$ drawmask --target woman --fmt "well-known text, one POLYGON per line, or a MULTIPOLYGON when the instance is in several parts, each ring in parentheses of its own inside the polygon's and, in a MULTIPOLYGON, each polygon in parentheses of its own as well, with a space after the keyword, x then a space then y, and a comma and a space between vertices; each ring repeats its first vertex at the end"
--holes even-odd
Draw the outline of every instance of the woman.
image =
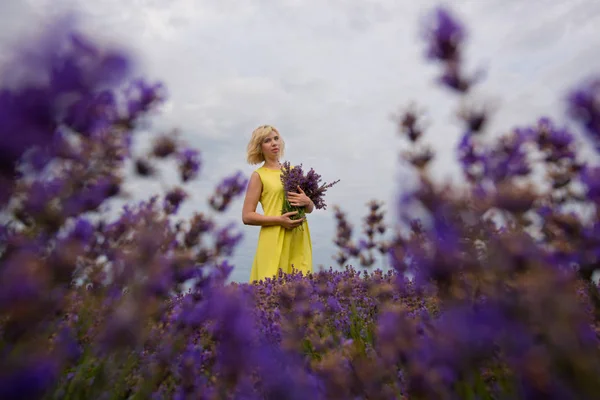
MULTIPOLYGON (((294 270, 301 271, 305 274, 312 271, 312 247, 309 228, 305 218, 295 219, 290 218, 298 212, 291 212, 281 215, 285 195, 280 177, 281 171, 280 159, 284 151, 284 142, 276 128, 269 125, 263 125, 254 130, 247 148, 247 162, 252 165, 263 163, 261 167, 254 171, 250 178, 243 206, 242 217, 244 225, 252 225, 261 226, 256 252, 251 272, 250 282, 276 276, 281 268, 283 273, 290 273, 294 270), (259 201, 264 211, 264 215, 257 213, 256 208, 259 201)), ((288 192, 288 199, 292 206, 304 206, 307 214, 314 210, 314 204, 299 187, 297 193, 288 192)))

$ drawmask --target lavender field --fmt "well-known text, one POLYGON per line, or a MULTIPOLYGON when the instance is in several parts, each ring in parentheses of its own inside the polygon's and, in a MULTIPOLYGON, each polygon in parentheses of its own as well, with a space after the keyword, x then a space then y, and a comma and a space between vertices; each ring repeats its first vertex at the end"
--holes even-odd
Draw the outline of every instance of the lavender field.
POLYGON ((451 92, 460 111, 461 141, 455 151, 464 175, 462 185, 438 185, 430 165, 437 154, 426 144, 427 126, 417 106, 408 108, 398 119, 396 136, 402 163, 414 169, 419 185, 389 206, 364 194, 368 213, 360 220, 350 221, 342 205, 328 204, 337 226, 330 246, 338 253, 330 268, 309 274, 282 275, 251 284, 231 282, 232 257, 242 238, 235 226, 222 221, 221 214, 240 205, 248 178, 234 171, 205 199, 211 211, 183 219, 178 212, 189 197, 185 186, 211 171, 199 150, 172 134, 156 134, 146 153, 135 151, 140 129, 166 99, 166 87, 133 74, 134 57, 120 48, 107 46, 67 25, 57 25, 35 41, 16 48, 0 79, 0 399, 544 399, 600 399, 600 202, 600 164, 581 156, 585 149, 600 153, 600 75, 575 84, 564 98, 565 117, 532 115, 530 126, 506 127, 506 135, 491 138, 484 132, 492 111, 468 97, 484 77, 464 63, 468 21, 459 21, 449 9, 432 9, 422 28, 423 63, 439 68, 435 90, 451 92), (158 168, 167 164, 179 178, 153 197, 126 205, 115 219, 100 212, 102 205, 120 198, 129 175, 156 181, 158 168), (379 257, 387 258, 391 270, 376 269, 379 257), (393 225, 383 222, 392 208, 398 217, 393 225))

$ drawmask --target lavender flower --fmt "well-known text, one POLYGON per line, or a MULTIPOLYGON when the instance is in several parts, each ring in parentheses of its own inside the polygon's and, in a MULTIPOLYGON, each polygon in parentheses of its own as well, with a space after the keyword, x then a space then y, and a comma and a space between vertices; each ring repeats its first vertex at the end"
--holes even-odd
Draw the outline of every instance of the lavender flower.
POLYGON ((104 91, 88 97, 84 97, 69 107, 64 122, 69 128, 78 133, 85 136, 90 136, 99 134, 104 130, 108 129, 116 122, 119 117, 116 100, 112 91, 104 91))
POLYGON ((299 213, 291 217, 294 219, 301 218, 305 215, 304 207, 292 207, 287 200, 287 192, 298 192, 299 186, 312 201, 316 209, 326 209, 326 205, 324 197, 327 190, 339 182, 339 180, 328 183, 320 184, 322 177, 311 168, 305 175, 302 169, 302 164, 292 167, 289 162, 285 162, 282 166, 282 170, 281 179, 286 195, 283 208, 281 213, 286 213, 292 211, 296 211, 299 213))
POLYGON ((321 181, 321 175, 318 174, 311 168, 306 175, 306 181, 304 184, 306 188, 305 192, 310 199, 314 202, 315 208, 320 209, 326 209, 326 204, 324 200, 324 197, 327 190, 332 187, 341 181, 339 179, 328 183, 319 184, 321 181))
POLYGON ((600 167, 592 167, 586 166, 581 172, 580 176, 582 181, 586 187, 586 198, 600 205, 600 167))
POLYGON ((178 210, 181 204, 188 196, 186 192, 181 188, 177 187, 166 194, 164 203, 165 211, 170 214, 175 214, 178 210))
POLYGON ((304 174, 302 167, 302 164, 295 166, 291 166, 290 162, 284 162, 282 165, 282 172, 281 179, 283 186, 285 192, 297 192, 297 188, 304 183, 305 179, 304 174))
POLYGON ((448 87, 460 93, 467 92, 475 81, 475 77, 467 77, 462 70, 463 69, 462 50, 463 43, 466 37, 465 29, 455 18, 450 11, 444 8, 438 8, 435 12, 431 13, 424 33, 424 37, 428 45, 426 53, 427 58, 442 63, 444 67, 443 73, 439 78, 439 82, 448 87))
POLYGON ((564 158, 570 159, 575 156, 575 151, 574 147, 575 143, 575 136, 565 128, 559 128, 548 118, 543 118, 538 121, 537 138, 540 148, 549 152, 548 159, 553 161, 557 161, 564 158))
POLYGON ((214 210, 221 212, 225 211, 234 198, 242 194, 245 189, 248 182, 247 178, 244 177, 241 171, 238 171, 237 173, 223 180, 218 186, 214 194, 209 199, 209 203, 214 210))
POLYGON ((524 148, 530 139, 530 135, 525 131, 516 131, 514 136, 501 138, 498 146, 490 150, 482 157, 483 165, 483 172, 484 176, 494 182, 498 182, 515 177, 527 175, 530 173, 530 167, 527 156, 527 152, 524 148))
POLYGON ((411 142, 415 142, 419 140, 423 133, 423 130, 419 123, 419 117, 414 109, 411 109, 406 112, 402 116, 399 121, 399 128, 400 132, 408 137, 411 142))
POLYGON ((184 242, 187 247, 192 247, 198 244, 200 239, 200 236, 205 233, 209 233, 214 227, 214 223, 203 214, 195 214, 191 220, 189 230, 185 234, 184 238, 184 242))
POLYGON ((127 97, 127 110, 129 116, 134 116, 150 110, 154 105, 163 101, 165 97, 164 92, 163 94, 164 89, 161 83, 149 84, 144 79, 137 79, 130 84, 125 93, 127 97))
POLYGON ((180 175, 183 182, 187 182, 193 179, 198 175, 201 165, 199 157, 199 151, 192 149, 186 149, 178 154, 179 168, 180 175))
MULTIPOLYGON (((152 155, 158 158, 163 158, 167 157, 175 152, 177 148, 177 144, 175 140, 169 136, 164 135, 155 139, 152 150, 152 155)), ((189 156, 195 153, 193 150, 184 150, 179 156, 185 159, 190 157, 189 156)))
POLYGON ((431 25, 426 32, 426 36, 429 40, 428 44, 427 53, 428 58, 441 61, 456 61, 460 59, 460 47, 465 37, 465 29, 461 25, 447 9, 439 8, 435 12, 431 17, 431 25))
POLYGON ((84 187, 65 201, 64 208, 66 214, 72 216, 85 212, 97 210, 103 202, 119 193, 120 189, 119 183, 110 178, 102 177, 95 181, 84 187))
POLYGON ((600 82, 599 80, 592 80, 583 84, 578 88, 572 91, 568 98, 568 111, 572 118, 579 122, 585 128, 586 132, 590 137, 597 147, 599 146, 600 134, 600 82))
POLYGON ((231 233, 235 226, 229 225, 222 228, 215 232, 215 244, 216 254, 230 256, 232 253, 235 247, 243 237, 241 233, 231 233))

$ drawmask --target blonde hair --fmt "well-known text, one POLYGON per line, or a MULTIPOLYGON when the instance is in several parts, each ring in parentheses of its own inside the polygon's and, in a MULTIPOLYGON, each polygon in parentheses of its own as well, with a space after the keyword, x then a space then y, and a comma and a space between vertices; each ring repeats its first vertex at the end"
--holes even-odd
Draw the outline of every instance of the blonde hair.
POLYGON ((283 156, 285 144, 278 130, 274 127, 270 125, 262 125, 257 128, 252 132, 252 136, 247 146, 247 162, 252 165, 258 164, 265 161, 264 156, 262 152, 262 144, 264 140, 272 131, 277 133, 279 136, 279 152, 280 156, 283 156))

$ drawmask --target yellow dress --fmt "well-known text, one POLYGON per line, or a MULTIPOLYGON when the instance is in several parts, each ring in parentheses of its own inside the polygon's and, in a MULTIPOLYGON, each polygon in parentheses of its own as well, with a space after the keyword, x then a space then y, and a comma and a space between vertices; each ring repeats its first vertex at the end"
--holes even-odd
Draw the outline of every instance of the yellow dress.
MULTIPOLYGON (((256 281, 277 275, 280 268, 285 273, 291 273, 293 269, 305 274, 312 271, 312 247, 310 233, 306 218, 300 227, 290 230, 278 225, 270 226, 262 226, 260 230, 256 252, 251 271, 250 282, 256 281)), ((285 195, 280 177, 281 171, 260 167, 255 171, 259 174, 262 184, 262 192, 259 200, 266 216, 281 215, 282 208, 285 195)))

